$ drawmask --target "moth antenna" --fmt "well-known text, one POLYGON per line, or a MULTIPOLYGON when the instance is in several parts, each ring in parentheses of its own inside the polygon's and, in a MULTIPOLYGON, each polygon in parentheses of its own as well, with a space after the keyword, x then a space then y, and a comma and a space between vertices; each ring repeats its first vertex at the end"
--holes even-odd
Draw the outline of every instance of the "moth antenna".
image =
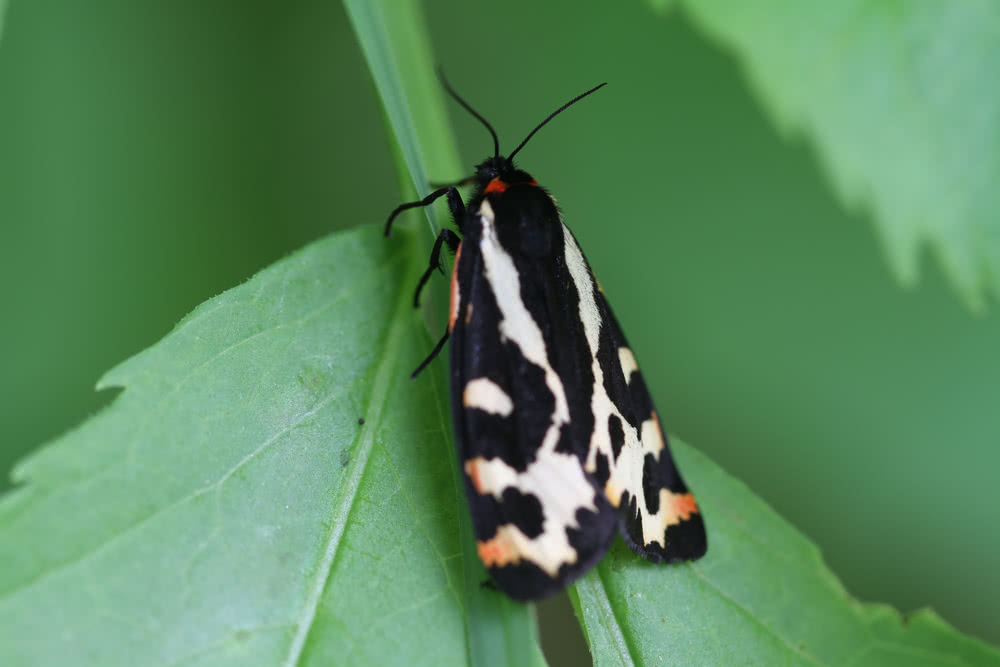
POLYGON ((530 132, 527 136, 507 157, 508 163, 512 160, 515 154, 521 150, 535 134, 546 124, 556 116, 572 105, 589 95, 595 92, 607 84, 607 82, 604 82, 591 89, 575 97, 563 105, 553 112, 544 120, 530 132))
POLYGON ((439 67, 438 73, 444 87, 449 94, 466 110, 483 124, 489 131, 492 137, 494 144, 494 157, 498 157, 500 153, 498 137, 494 129, 486 119, 472 108, 451 86, 448 82, 444 74, 443 69, 439 67))

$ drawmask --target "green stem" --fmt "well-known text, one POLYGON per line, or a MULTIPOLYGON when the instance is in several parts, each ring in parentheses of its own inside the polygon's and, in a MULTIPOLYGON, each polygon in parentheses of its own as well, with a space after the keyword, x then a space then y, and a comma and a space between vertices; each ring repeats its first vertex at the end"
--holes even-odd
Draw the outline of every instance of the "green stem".
MULTIPOLYGON (((370 68, 392 132, 397 142, 397 157, 412 181, 412 187, 421 198, 430 191, 429 182, 455 180, 463 175, 445 110, 441 87, 435 75, 426 23, 416 0, 345 0, 345 6, 370 68)), ((500 592, 480 586, 488 578, 475 552, 474 537, 465 499, 462 472, 456 462, 456 495, 461 517, 460 531, 464 566, 464 601, 469 662, 473 665, 543 665, 532 606, 511 601, 500 592)), ((436 234, 441 227, 439 215, 441 208, 425 207, 432 233, 436 234)), ((403 183, 404 192, 410 190, 410 183, 403 183)))

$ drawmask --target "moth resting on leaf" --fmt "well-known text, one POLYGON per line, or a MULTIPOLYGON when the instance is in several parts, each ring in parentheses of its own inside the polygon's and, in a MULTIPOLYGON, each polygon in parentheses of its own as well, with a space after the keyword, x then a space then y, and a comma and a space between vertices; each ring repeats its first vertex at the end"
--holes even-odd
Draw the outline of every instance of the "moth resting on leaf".
POLYGON ((564 224, 554 199, 530 174, 517 168, 512 159, 540 128, 566 108, 605 85, 601 84, 569 101, 546 118, 506 157, 501 155, 495 129, 444 82, 447 91, 491 132, 495 154, 478 165, 474 176, 436 190, 422 200, 399 205, 389 217, 384 233, 389 236, 394 218, 405 209, 426 206, 445 195, 457 231, 442 229, 433 247, 428 267, 418 283, 414 303, 438 264, 443 245, 454 251, 448 331, 414 373, 415 377, 451 339, 451 389, 453 421, 479 556, 498 587, 515 599, 532 600, 557 592, 597 563, 619 531, 633 551, 653 562, 674 562, 700 558, 708 548, 703 519, 670 454, 667 441, 634 356, 572 233, 564 224), (457 186, 475 186, 469 205, 464 205, 457 186))

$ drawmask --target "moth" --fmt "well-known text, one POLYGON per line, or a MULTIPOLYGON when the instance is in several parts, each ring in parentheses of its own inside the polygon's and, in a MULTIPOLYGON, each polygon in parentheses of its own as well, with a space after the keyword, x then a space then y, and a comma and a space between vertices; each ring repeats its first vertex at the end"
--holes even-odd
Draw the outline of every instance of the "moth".
POLYGON ((479 556, 497 586, 515 600, 533 600, 556 593, 596 564, 619 532, 632 551, 654 562, 676 562, 700 558, 707 550, 705 527, 699 509, 672 459, 667 440, 632 351, 573 234, 564 223, 554 198, 531 175, 515 166, 514 157, 543 126, 568 107, 603 87, 604 83, 570 100, 537 125, 509 155, 502 157, 494 128, 443 80, 446 91, 491 132, 494 154, 477 165, 473 176, 435 190, 421 200, 399 205, 387 218, 386 237, 400 212, 446 197, 455 229, 442 229, 434 244, 427 269, 419 280, 413 304, 436 269, 444 246, 454 252, 447 331, 413 375, 419 374, 451 338, 451 394, 453 422, 479 556), (475 187, 467 206, 457 187, 475 187))

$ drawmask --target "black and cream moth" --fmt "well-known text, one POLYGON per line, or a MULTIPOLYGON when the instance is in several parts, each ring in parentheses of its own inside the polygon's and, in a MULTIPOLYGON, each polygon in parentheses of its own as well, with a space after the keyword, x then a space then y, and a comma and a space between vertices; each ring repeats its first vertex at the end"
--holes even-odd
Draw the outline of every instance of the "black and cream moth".
POLYGON ((635 358, 572 233, 563 222, 554 199, 533 177, 515 166, 512 157, 555 115, 605 84, 576 97, 549 116, 507 157, 501 156, 494 129, 445 83, 448 92, 491 131, 495 154, 477 166, 475 176, 394 209, 385 228, 388 237, 394 217, 407 208, 427 205, 445 194, 458 234, 446 228, 439 234, 414 299, 438 265, 443 244, 454 251, 448 331, 414 375, 428 364, 451 337, 451 390, 454 427, 480 558, 499 588, 515 599, 532 600, 557 592, 597 563, 619 531, 633 551, 653 562, 674 562, 700 558, 707 549, 705 527, 695 500, 679 474, 635 358), (476 190, 467 208, 454 185, 473 184, 476 190))

